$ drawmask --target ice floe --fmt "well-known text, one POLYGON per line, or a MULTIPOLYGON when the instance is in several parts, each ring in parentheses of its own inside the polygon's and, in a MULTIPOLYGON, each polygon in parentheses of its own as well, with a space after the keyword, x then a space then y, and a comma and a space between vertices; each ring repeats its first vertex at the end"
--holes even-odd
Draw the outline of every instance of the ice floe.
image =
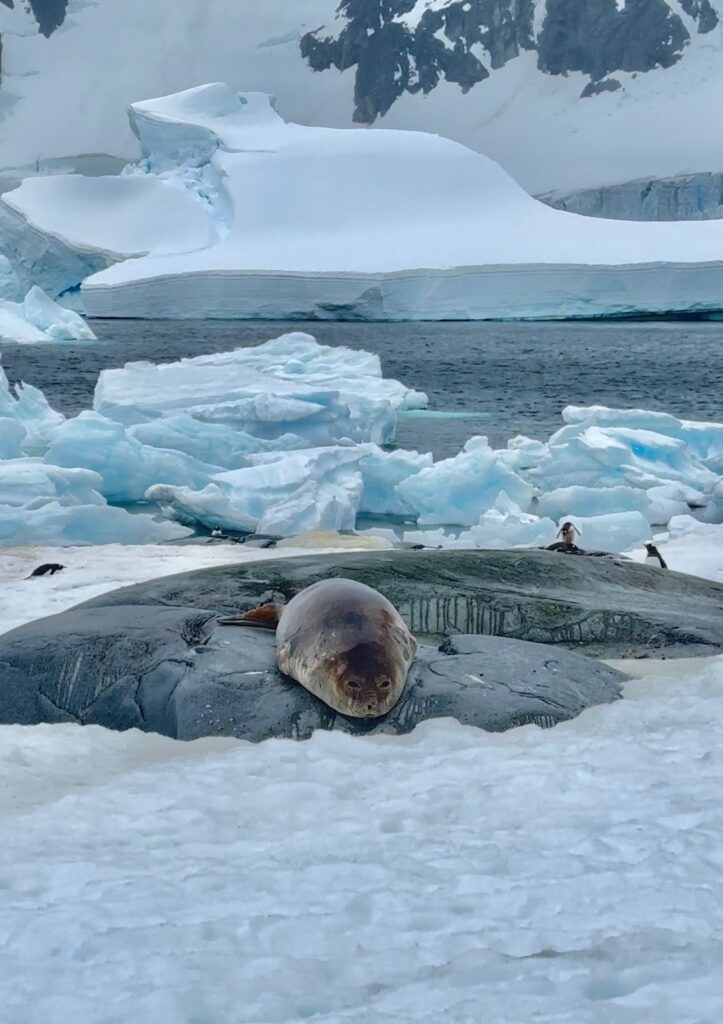
POLYGON ((189 528, 293 536, 311 531, 351 531, 369 516, 397 520, 408 543, 477 547, 550 545, 562 521, 570 518, 583 532, 585 547, 619 551, 648 539, 676 517, 694 514, 698 521, 723 522, 723 426, 643 410, 569 407, 563 411, 564 425, 546 442, 519 436, 494 450, 485 437, 471 437, 457 455, 435 462, 430 454, 391 449, 399 413, 424 409, 427 396, 383 376, 378 358, 366 352, 318 344, 310 335, 295 332, 260 345, 158 365, 141 361, 100 373, 93 408, 68 419, 51 409, 41 392, 27 384, 11 390, 0 374, 0 470, 8 481, 25 464, 60 472, 76 470, 92 474, 92 500, 68 486, 62 512, 39 511, 59 500, 52 477, 37 469, 40 491, 31 499, 24 526, 5 508, 4 543, 19 543, 47 528, 46 543, 101 542, 109 533, 96 525, 101 515, 113 516, 114 539, 137 540, 145 527, 148 537, 183 537, 189 528), (86 535, 67 523, 84 508, 86 535), (132 523, 125 506, 133 506, 132 523))
POLYGON ((96 336, 82 317, 72 310, 63 307, 54 301, 37 286, 33 286, 27 293, 23 301, 15 302, 0 298, 0 340, 22 343, 73 342, 95 340, 96 336))
POLYGON ((219 81, 132 105, 128 113, 144 157, 121 177, 86 178, 76 175, 29 178, 0 201, 5 253, 53 293, 81 284, 86 311, 99 316, 407 319, 544 318, 720 309, 723 280, 723 224, 719 221, 637 223, 584 217, 555 210, 532 198, 495 162, 446 138, 418 132, 318 128, 284 122, 264 93, 237 94, 219 81))

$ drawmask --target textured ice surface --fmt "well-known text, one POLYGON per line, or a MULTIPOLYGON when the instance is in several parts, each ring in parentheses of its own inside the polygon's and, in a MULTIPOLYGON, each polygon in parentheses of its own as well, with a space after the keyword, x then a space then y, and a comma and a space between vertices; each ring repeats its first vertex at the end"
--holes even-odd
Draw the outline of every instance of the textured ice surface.
MULTIPOLYGON (((135 173, 118 178, 84 179, 77 175, 30 179, 6 198, 6 206, 32 228, 30 235, 64 240, 69 260, 68 278, 77 281, 79 251, 105 268, 89 267, 82 294, 88 312, 103 316, 413 319, 523 318, 585 316, 647 311, 719 309, 723 276, 723 224, 719 222, 634 223, 581 217, 555 210, 532 198, 495 162, 446 138, 418 132, 318 128, 286 123, 262 93, 236 94, 219 82, 131 105, 130 118, 144 155, 135 173)), ((14 257, 28 263, 23 233, 14 231, 14 257)))
POLYGON ((153 486, 147 493, 148 498, 159 503, 182 522, 201 523, 207 526, 246 531, 287 535, 313 530, 350 530, 354 528, 363 488, 363 479, 359 464, 361 459, 372 451, 370 445, 332 446, 249 456, 249 467, 214 475, 203 490, 194 491, 187 487, 153 486))
POLYGON ((20 298, 20 283, 16 273, 8 258, 0 253, 0 300, 8 300, 12 301, 20 298))
POLYGON ((124 510, 107 505, 100 491, 101 479, 95 472, 78 468, 62 468, 47 464, 37 458, 13 458, 0 461, 0 545, 104 543, 141 543, 178 539, 188 532, 174 523, 157 521, 149 515, 133 515, 124 510))
POLYGON ((51 341, 68 342, 95 340, 96 336, 80 315, 57 304, 37 286, 33 286, 27 293, 22 302, 14 302, 0 298, 0 339, 22 343, 47 342, 51 341))
POLYGON ((120 260, 152 253, 184 252, 208 246, 216 237, 213 219, 204 203, 183 184, 182 176, 142 174, 140 168, 136 173, 104 177, 88 177, 74 174, 26 178, 19 187, 0 198, 0 250, 10 258, 24 281, 35 281, 56 297, 66 290, 77 287, 85 277, 120 260))
POLYGON ((277 442, 277 447, 297 447, 300 440, 311 446, 345 439, 383 443, 393 440, 396 423, 396 409, 426 406, 427 397, 394 380, 383 378, 378 356, 366 352, 320 345, 309 335, 295 332, 252 348, 242 348, 167 364, 131 363, 120 369, 102 371, 96 388, 94 406, 97 412, 126 424, 137 424, 185 413, 201 421, 277 442), (278 443, 287 434, 287 442, 278 443))
POLYGON ((221 740, 179 744, 161 738, 66 725, 0 729, 0 807, 4 835, 0 865, 11 892, 2 917, 10 969, 0 982, 7 1021, 97 1020, 99 1005, 113 1022, 127 1019, 129 993, 137 1021, 212 1021, 216 1024, 401 1021, 417 1024, 469 1024, 484 1019, 515 1022, 537 1019, 571 1024, 650 1020, 666 1024, 719 1020, 722 1011, 720 921, 723 758, 723 660, 658 667, 644 679, 627 684, 626 698, 546 731, 533 726, 488 735, 447 721, 429 722, 407 737, 366 738, 319 732, 307 742, 275 741, 252 745, 221 740), (38 961, 49 964, 38 987, 38 961))
POLYGON ((184 484, 200 487, 219 467, 203 463, 180 452, 146 445, 128 434, 122 424, 89 411, 84 411, 74 418, 67 420, 53 432, 45 457, 46 462, 60 466, 81 466, 95 471, 100 477, 103 494, 110 500, 120 504, 142 501, 148 488, 157 483, 184 484))
POLYGON ((465 445, 464 450, 452 458, 442 460, 399 483, 395 491, 414 510, 421 525, 439 523, 454 525, 471 525, 477 522, 481 513, 493 507, 502 491, 524 511, 528 508, 533 492, 533 487, 509 468, 494 450, 490 448, 485 437, 472 437, 465 445))

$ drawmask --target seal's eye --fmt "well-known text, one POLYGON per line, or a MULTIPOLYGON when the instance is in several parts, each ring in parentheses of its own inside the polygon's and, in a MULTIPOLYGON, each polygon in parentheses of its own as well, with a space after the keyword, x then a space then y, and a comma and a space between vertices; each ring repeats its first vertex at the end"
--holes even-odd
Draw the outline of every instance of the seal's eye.
POLYGON ((347 681, 347 687, 350 691, 354 692, 358 692, 360 689, 360 684, 355 681, 347 681))
POLYGON ((381 690, 387 692, 390 688, 391 684, 389 680, 381 680, 378 685, 381 690))

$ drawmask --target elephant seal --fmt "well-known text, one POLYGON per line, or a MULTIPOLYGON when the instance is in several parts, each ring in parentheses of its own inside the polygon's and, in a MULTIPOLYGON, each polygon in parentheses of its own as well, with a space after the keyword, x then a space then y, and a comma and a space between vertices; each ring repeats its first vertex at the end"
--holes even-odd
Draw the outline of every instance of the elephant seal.
POLYGON ((364 584, 344 577, 319 581, 302 590, 285 605, 267 604, 241 615, 218 620, 221 625, 253 625, 277 629, 277 663, 280 670, 293 678, 334 710, 354 718, 376 718, 388 713, 401 696, 409 669, 416 651, 416 641, 393 605, 379 592, 364 584))

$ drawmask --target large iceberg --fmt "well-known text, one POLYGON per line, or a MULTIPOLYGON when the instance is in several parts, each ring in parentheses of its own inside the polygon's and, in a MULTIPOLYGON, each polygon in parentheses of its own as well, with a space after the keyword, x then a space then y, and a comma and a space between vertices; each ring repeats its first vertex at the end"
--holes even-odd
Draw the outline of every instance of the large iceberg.
MULTIPOLYGON (((104 269, 79 274, 77 259, 61 284, 68 288, 83 278, 82 297, 92 315, 152 317, 427 319, 542 318, 721 309, 723 289, 723 224, 719 222, 636 223, 588 218, 555 210, 532 198, 493 161, 450 140, 418 132, 314 128, 284 122, 263 93, 236 94, 219 82, 131 105, 130 119, 144 156, 133 172, 118 178, 83 179, 75 176, 29 179, 1 200, 14 217, 24 219, 32 234, 64 240, 69 253, 92 254, 104 269), (178 219, 164 214, 167 206, 181 211, 178 219), (99 195, 102 217, 94 217, 99 195)), ((15 231, 14 251, 27 263, 21 234, 15 231)))

